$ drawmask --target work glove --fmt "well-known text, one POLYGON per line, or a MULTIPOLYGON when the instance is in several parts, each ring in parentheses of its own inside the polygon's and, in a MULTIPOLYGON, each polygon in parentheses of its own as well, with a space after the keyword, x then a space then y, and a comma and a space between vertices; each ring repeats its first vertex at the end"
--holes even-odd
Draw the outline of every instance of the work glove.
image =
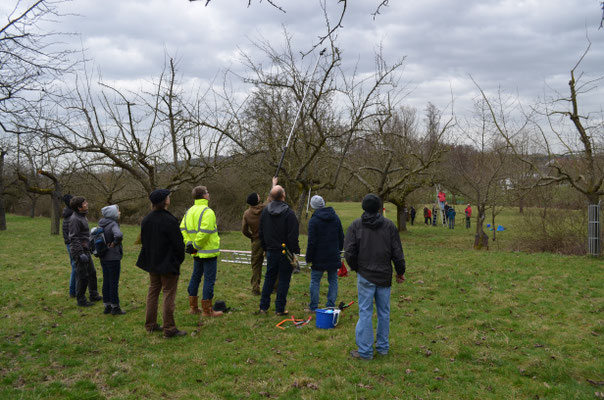
POLYGON ((79 255, 79 259, 82 263, 86 263, 89 262, 89 258, 88 254, 84 253, 82 253, 79 255))
POLYGON ((197 251, 194 247, 192 243, 188 243, 190 244, 187 244, 185 251, 188 254, 196 254, 197 252, 197 251))

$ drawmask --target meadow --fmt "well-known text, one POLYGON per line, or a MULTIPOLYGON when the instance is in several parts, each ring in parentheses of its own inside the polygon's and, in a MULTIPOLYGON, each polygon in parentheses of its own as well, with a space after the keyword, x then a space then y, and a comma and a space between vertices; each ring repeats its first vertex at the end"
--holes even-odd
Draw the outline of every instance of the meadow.
MULTIPOLYGON (((392 285, 390 355, 367 361, 352 359, 348 353, 355 348, 356 304, 344 311, 336 329, 320 330, 312 324, 280 330, 274 326, 284 318, 274 315, 274 295, 268 315, 256 316, 260 297, 251 294, 249 265, 219 262, 215 299, 226 301, 233 311, 220 318, 204 319, 188 314, 187 284, 193 267, 189 258, 182 266, 177 299, 176 323, 188 336, 165 340, 161 334, 147 334, 143 328, 148 275, 136 267, 138 226, 123 225, 125 237, 120 288, 123 316, 102 315, 102 304, 80 309, 68 295, 69 262, 61 236, 49 236, 49 219, 8 215, 8 230, 0 233, 0 399, 191 399, 254 399, 273 398, 296 399, 589 399, 604 397, 604 261, 587 257, 519 253, 510 250, 522 216, 508 208, 497 219, 505 228, 489 251, 472 251, 474 229, 466 230, 460 217, 455 230, 424 225, 419 211, 415 225, 401 235, 407 263, 406 283, 392 285)), ((293 275, 286 308, 296 317, 305 317, 304 309, 308 302, 309 270, 293 275)), ((338 302, 356 300, 356 273, 340 279, 338 302)), ((248 250, 249 242, 238 232, 221 232, 222 248, 248 250)), ((346 228, 361 212, 359 203, 334 203, 346 228)), ((327 285, 325 277, 321 289, 321 303, 325 301, 327 285)), ((388 208, 387 217, 394 217, 394 208, 388 208)), ((301 245, 304 250, 307 237, 301 236, 301 245)), ((100 264, 95 260, 101 286, 100 264)))

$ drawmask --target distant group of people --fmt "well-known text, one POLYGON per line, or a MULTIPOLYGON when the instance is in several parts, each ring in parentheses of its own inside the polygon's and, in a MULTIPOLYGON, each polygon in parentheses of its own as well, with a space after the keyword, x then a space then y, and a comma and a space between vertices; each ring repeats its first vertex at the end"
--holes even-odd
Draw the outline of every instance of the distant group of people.
MULTIPOLYGON (((446 200, 446 194, 440 190, 437 195, 438 203, 433 205, 432 209, 428 208, 427 206, 423 208, 424 224, 429 225, 436 226, 438 210, 440 210, 442 217, 442 224, 447 225, 449 229, 455 229, 455 223, 456 211, 454 207, 449 205, 449 204, 446 200)), ((464 211, 465 217, 466 228, 469 229, 471 225, 471 221, 472 209, 470 204, 467 205, 464 211)), ((409 213, 409 218, 412 226, 414 222, 416 215, 416 209, 411 205, 409 213)))
MULTIPOLYGON (((397 283, 404 282, 405 262, 400 236, 393 222, 384 218, 381 198, 369 193, 362 201, 363 214, 351 224, 345 236, 340 219, 332 207, 328 207, 321 196, 315 195, 309 200, 314 212, 309 221, 306 260, 311 266, 308 313, 318 310, 320 281, 326 271, 329 285, 325 307, 335 308, 338 291, 338 269, 342 266, 341 251, 352 270, 357 272, 359 318, 356 327, 357 350, 350 352, 353 358, 372 359, 374 345, 372 319, 374 302, 377 310, 377 327, 375 347, 378 355, 387 355, 389 348, 390 291, 394 263, 397 283)), ((223 314, 212 306, 220 245, 215 213, 209 206, 210 194, 206 186, 197 186, 192 191, 194 205, 188 209, 180 222, 168 211, 171 191, 159 188, 148 195, 153 209, 141 222, 141 249, 135 265, 149 273, 149 285, 146 302, 145 329, 149 332, 161 331, 168 338, 187 335, 177 327, 174 319, 175 301, 181 265, 187 253, 193 257, 193 271, 188 287, 190 313, 217 318, 223 314), (163 327, 157 323, 159 293, 163 293, 163 327), (203 277, 201 304, 197 293, 203 277)), ((275 315, 287 315, 286 302, 292 274, 300 253, 298 219, 286 202, 286 192, 273 177, 273 186, 265 203, 256 192, 247 197, 248 208, 243 215, 242 233, 251 240, 252 266, 251 289, 253 294, 261 296, 256 314, 268 314, 272 292, 276 290, 275 315), (261 287, 262 266, 266 254, 267 266, 264 281, 261 287)), ((78 306, 87 307, 102 299, 105 305, 104 313, 115 315, 125 314, 120 305, 118 293, 123 235, 119 226, 119 206, 111 205, 101 209, 103 217, 99 222, 108 250, 99 256, 103 272, 102 296, 98 293, 96 273, 91 255, 93 244, 87 219, 88 203, 84 197, 65 195, 64 200, 67 206, 64 211, 63 233, 71 262, 70 295, 76 298, 78 306), (84 295, 88 287, 89 299, 84 295)))

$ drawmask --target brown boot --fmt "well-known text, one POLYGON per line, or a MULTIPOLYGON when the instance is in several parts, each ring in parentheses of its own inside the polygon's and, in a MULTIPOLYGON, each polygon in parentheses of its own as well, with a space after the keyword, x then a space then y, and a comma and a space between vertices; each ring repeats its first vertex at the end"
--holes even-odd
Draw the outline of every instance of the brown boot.
POLYGON ((202 299, 201 302, 203 312, 202 315, 204 317, 215 317, 222 316, 224 312, 220 311, 214 311, 212 308, 212 302, 211 298, 206 300, 202 299))
POLYGON ((190 309, 189 313, 192 314, 199 314, 201 311, 198 306, 198 296, 189 296, 190 309))

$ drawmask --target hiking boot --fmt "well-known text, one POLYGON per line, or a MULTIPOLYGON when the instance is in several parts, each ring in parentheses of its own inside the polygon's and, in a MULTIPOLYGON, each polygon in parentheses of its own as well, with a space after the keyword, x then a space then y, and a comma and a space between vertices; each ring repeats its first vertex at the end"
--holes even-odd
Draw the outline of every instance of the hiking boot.
POLYGON ((258 315, 265 315, 267 314, 267 310, 264 310, 260 309, 258 310, 253 314, 258 315))
POLYGON ((275 315, 280 316, 285 316, 289 314, 288 311, 289 310, 284 310, 280 312, 275 312, 275 315))
POLYGON ((110 305, 106 305, 103 311, 103 314, 110 314, 112 311, 112 306, 110 305))
POLYGON ((201 311, 198 306, 198 296, 189 296, 189 300, 190 308, 189 314, 197 314, 201 313, 201 311))
POLYGON ((95 295, 90 295, 90 301, 95 302, 104 300, 103 299, 103 297, 98 294, 93 294, 95 295))
POLYGON ((218 317, 223 315, 223 311, 214 311, 212 307, 212 299, 203 299, 201 300, 202 310, 202 316, 205 317, 218 317))
POLYGON ((184 336, 188 333, 187 332, 176 329, 175 331, 167 332, 164 333, 164 337, 167 338, 179 337, 184 336))
POLYGON ((89 307, 94 305, 94 303, 86 300, 82 302, 78 302, 77 305, 81 307, 89 307))
POLYGON ((124 311, 118 306, 119 307, 113 307, 111 310, 111 315, 123 315, 127 313, 124 311))
POLYGON ((350 352, 350 356, 353 358, 368 361, 372 359, 373 358, 368 358, 364 357, 359 354, 358 350, 354 350, 350 352))

